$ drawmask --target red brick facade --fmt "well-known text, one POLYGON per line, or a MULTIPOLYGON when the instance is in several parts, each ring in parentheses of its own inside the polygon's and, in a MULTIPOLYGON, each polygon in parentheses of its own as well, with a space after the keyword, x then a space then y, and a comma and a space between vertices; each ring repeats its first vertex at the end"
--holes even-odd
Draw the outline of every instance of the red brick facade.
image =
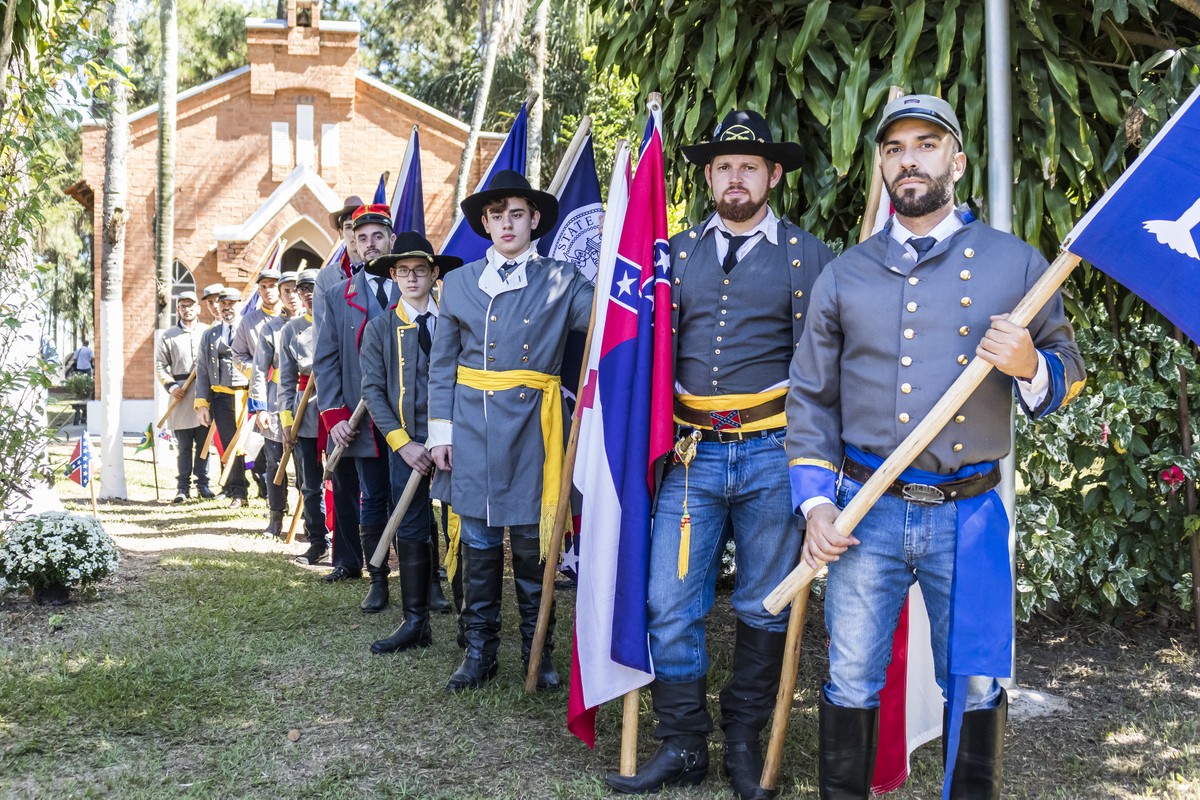
MULTIPOLYGON (((324 257, 330 254, 338 236, 329 226, 329 211, 351 193, 370 198, 384 170, 397 177, 413 124, 420 129, 426 220, 429 238, 438 244, 448 232, 457 170, 468 126, 358 72, 359 23, 321 21, 317 10, 311 27, 296 24, 296 0, 289 0, 289 20, 247 20, 248 65, 180 95, 177 105, 174 258, 189 269, 197 287, 217 282, 243 290, 281 236, 324 257)), ((124 292, 125 334, 125 398, 151 399, 155 303, 154 220, 156 211, 157 111, 154 106, 131 115, 124 292)), ((83 130, 83 181, 93 192, 97 288, 103 199, 105 129, 91 124, 83 130)), ((500 143, 499 135, 483 135, 476 153, 470 186, 479 180, 500 143)))

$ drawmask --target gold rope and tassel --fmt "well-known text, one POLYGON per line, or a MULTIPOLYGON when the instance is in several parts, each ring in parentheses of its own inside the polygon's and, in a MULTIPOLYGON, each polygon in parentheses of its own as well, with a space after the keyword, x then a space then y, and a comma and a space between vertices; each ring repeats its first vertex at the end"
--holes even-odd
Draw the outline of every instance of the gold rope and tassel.
POLYGON ((447 524, 445 532, 441 531, 441 515, 437 513, 435 517, 439 530, 439 535, 445 534, 448 541, 447 551, 444 563, 447 581, 452 581, 457 571, 461 541, 461 525, 460 516, 455 513, 449 504, 443 504, 447 511, 447 524))
POLYGON ((693 430, 690 434, 677 441, 673 448, 676 457, 683 466, 685 471, 685 488, 680 525, 680 542, 677 566, 677 576, 681 581, 688 575, 689 564, 691 521, 688 506, 689 467, 697 452, 697 445, 701 438, 700 431, 693 430))

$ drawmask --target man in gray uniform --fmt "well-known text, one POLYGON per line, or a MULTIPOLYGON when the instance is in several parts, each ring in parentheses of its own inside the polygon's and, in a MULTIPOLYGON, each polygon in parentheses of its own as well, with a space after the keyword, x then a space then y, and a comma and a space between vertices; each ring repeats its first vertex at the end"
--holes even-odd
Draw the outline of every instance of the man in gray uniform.
POLYGON ((830 677, 820 697, 820 798, 868 798, 875 754, 878 707, 896 623, 911 584, 919 581, 929 614, 936 678, 947 698, 946 781, 952 798, 999 799, 1007 701, 995 677, 1008 676, 1012 654, 1011 578, 1007 545, 1008 520, 996 492, 998 461, 1010 450, 1009 422, 1015 388, 1025 412, 1036 418, 1054 412, 1076 395, 1084 381, 1082 361, 1058 295, 1023 329, 1006 317, 1048 266, 1034 247, 976 221, 965 206, 955 208, 953 187, 967 169, 959 123, 948 102, 916 94, 888 103, 877 131, 882 176, 896 212, 882 230, 832 263, 814 287, 807 331, 793 359, 787 411, 793 504, 808 520, 803 558, 812 566, 829 562, 825 608, 830 640, 830 677), (996 366, 955 417, 845 538, 833 526, 840 509, 929 412, 975 354, 996 366))
MULTIPOLYGON (((278 347, 280 376, 278 394, 279 420, 283 435, 290 437, 295 417, 299 412, 300 400, 312 378, 313 331, 311 310, 314 287, 318 274, 316 268, 300 271, 297 277, 297 293, 308 312, 287 322, 280 333, 278 347)), ((325 519, 323 471, 320 458, 318 398, 315 389, 310 395, 296 438, 292 443, 298 458, 300 485, 304 506, 305 530, 309 547, 297 560, 307 564, 318 564, 328 550, 325 519)))
MULTIPOLYGON (((243 312, 234 335, 232 348, 235 365, 249 380, 252 376, 255 354, 262 331, 268 322, 279 315, 281 307, 278 284, 281 274, 275 267, 268 267, 261 270, 256 279, 256 286, 259 302, 257 307, 243 312)), ((266 458, 255 458, 251 472, 258 486, 260 496, 267 499, 272 514, 278 513, 282 516, 286 502, 286 491, 279 487, 268 488, 266 478, 266 458)), ((249 410, 255 413, 262 409, 251 399, 249 410)))
POLYGON ((766 596, 798 562, 801 543, 800 521, 791 508, 784 451, 784 407, 790 360, 802 333, 812 284, 832 255, 817 238, 775 215, 767 203, 770 190, 803 162, 799 144, 773 141, 767 122, 754 111, 731 111, 708 143, 683 148, 688 161, 702 166, 717 209, 706 221, 671 238, 673 324, 675 328, 675 419, 681 439, 696 449, 691 465, 668 464, 655 501, 648 594, 650 648, 656 677, 651 689, 662 745, 634 777, 609 774, 605 782, 621 792, 643 793, 702 781, 708 769, 707 735, 713 728, 707 705, 708 658, 704 619, 712 607, 721 556, 730 533, 734 541, 737 579, 731 601, 737 618, 732 674, 720 694, 725 772, 738 798, 759 797, 763 760, 759 733, 770 719, 782 665, 787 616, 772 617, 761 605, 766 596), (685 548, 680 525, 685 514, 690 515, 690 535, 685 548))
POLYGON ((199 308, 195 293, 188 291, 180 294, 176 302, 178 322, 164 333, 156 348, 155 361, 157 379, 176 403, 167 422, 176 439, 177 457, 177 494, 174 499, 175 504, 183 502, 189 497, 191 480, 194 474, 198 493, 204 498, 212 498, 216 494, 210 489, 207 459, 200 456, 207 433, 207 426, 202 426, 194 407, 196 392, 195 382, 184 392, 183 387, 195 366, 204 329, 197 320, 199 308))
MULTIPOLYGON (((360 497, 356 506, 362 551, 368 559, 374 551, 392 508, 386 441, 369 417, 364 417, 356 430, 350 428, 349 421, 361 398, 362 374, 359 351, 363 331, 369 321, 387 314, 396 300, 396 290, 390 278, 361 271, 334 288, 327 300, 324 321, 317 327, 313 368, 321 393, 321 417, 329 431, 329 440, 333 445, 345 447, 343 461, 351 460, 357 473, 360 497)), ((390 207, 386 203, 360 207, 351 215, 359 251, 368 260, 389 254, 394 238, 391 227, 390 207)), ((366 613, 377 613, 386 608, 389 598, 386 569, 368 566, 372 586, 359 607, 366 613)))
MULTIPOLYGON (((202 337, 197 362, 196 395, 194 405, 202 426, 207 427, 214 422, 223 447, 228 447, 235 437, 239 415, 245 414, 245 397, 248 385, 247 377, 234 365, 232 343, 237 321, 236 305, 240 299, 238 292, 232 289, 222 290, 219 306, 222 320, 205 331, 202 337)), ((237 455, 224 489, 225 495, 230 498, 230 507, 236 509, 245 505, 247 488, 243 455, 237 455)))
MULTIPOLYGON (((461 204, 466 220, 477 233, 493 240, 485 258, 455 270, 443 282, 439 319, 429 365, 429 444, 437 468, 450 473, 449 502, 461 520, 461 547, 464 582, 463 628, 468 645, 462 664, 446 684, 449 691, 479 688, 497 674, 504 530, 508 526, 525 659, 530 655, 541 597, 543 548, 553 522, 561 464, 564 450, 561 363, 569 330, 587 330, 594 288, 574 265, 540 257, 531 241, 552 229, 557 217, 558 201, 552 194, 533 190, 523 175, 507 170, 498 172, 487 189, 467 197, 461 204)), ((556 690, 560 683, 552 661, 553 616, 537 681, 540 689, 556 690)))
POLYGON ((213 325, 221 321, 220 307, 220 296, 224 289, 222 284, 217 283, 208 285, 204 287, 201 297, 205 310, 209 313, 213 325))
MULTIPOLYGON (((257 336, 253 348, 253 366, 250 384, 250 410, 254 415, 255 426, 264 438, 262 459, 265 463, 264 478, 267 482, 270 505, 270 521, 262 535, 277 538, 283 536, 283 521, 287 504, 287 484, 276 485, 273 479, 282 456, 283 448, 278 406, 280 357, 279 336, 292 311, 282 300, 283 291, 277 313, 267 317, 257 326, 257 336)), ((279 287, 287 286, 293 293, 296 280, 296 272, 280 274, 279 287)))

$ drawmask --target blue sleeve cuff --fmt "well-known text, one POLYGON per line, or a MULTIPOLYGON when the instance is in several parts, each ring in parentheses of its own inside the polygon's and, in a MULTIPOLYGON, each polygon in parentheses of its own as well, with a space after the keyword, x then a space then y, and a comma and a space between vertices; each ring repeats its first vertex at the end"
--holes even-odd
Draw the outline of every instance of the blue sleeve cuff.
POLYGON ((837 472, 831 463, 805 459, 793 459, 789 468, 792 504, 795 513, 801 514, 800 507, 807 500, 817 497, 834 498, 836 494, 837 472))
MULTIPOLYGON (((1029 416, 1035 420, 1049 415, 1060 409, 1068 400, 1068 388, 1066 383, 1065 368, 1063 361, 1055 352, 1047 350, 1039 350, 1043 357, 1048 371, 1048 388, 1045 396, 1036 408, 1029 408, 1021 399, 1021 405, 1029 416)), ((1021 392, 1016 392, 1019 399, 1021 392)))
POLYGON ((268 410, 265 404, 255 399, 252 398, 248 400, 247 409, 249 413, 255 413, 259 411, 264 411, 268 410))

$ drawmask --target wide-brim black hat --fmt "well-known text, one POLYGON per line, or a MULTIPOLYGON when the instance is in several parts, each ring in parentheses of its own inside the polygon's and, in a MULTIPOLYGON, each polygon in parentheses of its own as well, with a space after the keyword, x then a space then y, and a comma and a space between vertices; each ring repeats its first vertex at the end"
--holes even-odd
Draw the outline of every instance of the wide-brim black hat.
POLYGON ((781 165, 784 173, 801 167, 803 163, 803 148, 796 142, 774 142, 767 121, 757 112, 745 110, 733 110, 728 113, 714 132, 712 140, 706 143, 682 147, 682 151, 689 162, 698 165, 708 164, 714 157, 721 155, 745 155, 760 156, 781 165))
POLYGON ((520 197, 529 200, 540 214, 539 223, 532 231, 531 239, 536 240, 554 228, 558 215, 558 200, 553 194, 532 189, 527 179, 519 173, 511 170, 502 170, 496 174, 486 189, 466 197, 460 205, 466 219, 474 231, 483 238, 491 239, 490 235, 482 224, 483 209, 490 201, 511 197, 520 197))
POLYGON ((454 256, 436 254, 430 242, 420 234, 412 231, 405 231, 397 234, 390 254, 378 257, 366 263, 365 268, 369 274, 379 277, 390 277, 390 271, 395 264, 402 260, 417 258, 425 259, 430 265, 439 267, 441 276, 464 263, 462 259, 454 256))

